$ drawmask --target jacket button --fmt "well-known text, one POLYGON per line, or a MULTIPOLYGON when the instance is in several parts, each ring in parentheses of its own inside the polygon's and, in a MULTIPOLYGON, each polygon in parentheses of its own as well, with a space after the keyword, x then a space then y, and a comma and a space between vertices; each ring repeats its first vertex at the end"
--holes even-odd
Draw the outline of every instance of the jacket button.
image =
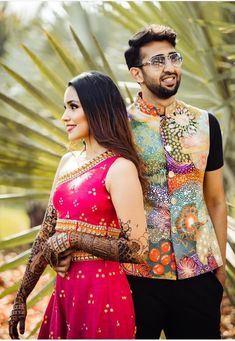
POLYGON ((174 205, 178 202, 177 201, 175 197, 172 197, 171 200, 171 204, 174 205))
POLYGON ((168 175, 171 179, 172 178, 175 176, 175 173, 172 171, 169 171, 168 175))

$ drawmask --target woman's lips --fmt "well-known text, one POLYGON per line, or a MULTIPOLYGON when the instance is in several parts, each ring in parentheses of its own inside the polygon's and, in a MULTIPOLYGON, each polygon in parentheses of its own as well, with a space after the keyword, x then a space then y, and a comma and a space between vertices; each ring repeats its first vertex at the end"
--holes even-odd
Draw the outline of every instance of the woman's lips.
POLYGON ((77 125, 68 125, 67 124, 66 129, 68 133, 72 131, 77 125))

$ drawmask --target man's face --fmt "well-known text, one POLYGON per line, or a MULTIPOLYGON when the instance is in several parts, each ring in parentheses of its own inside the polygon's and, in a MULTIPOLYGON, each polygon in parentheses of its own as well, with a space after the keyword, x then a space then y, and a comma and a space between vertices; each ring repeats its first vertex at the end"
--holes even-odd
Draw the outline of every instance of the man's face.
POLYGON ((141 85, 144 86, 152 93, 160 99, 166 99, 176 94, 180 84, 181 78, 181 67, 174 66, 171 61, 167 56, 169 56, 174 52, 176 52, 175 48, 167 41, 155 41, 147 44, 140 49, 140 55, 141 65, 151 60, 152 57, 158 55, 165 55, 165 65, 152 65, 148 64, 141 67, 141 72, 142 80, 141 85))

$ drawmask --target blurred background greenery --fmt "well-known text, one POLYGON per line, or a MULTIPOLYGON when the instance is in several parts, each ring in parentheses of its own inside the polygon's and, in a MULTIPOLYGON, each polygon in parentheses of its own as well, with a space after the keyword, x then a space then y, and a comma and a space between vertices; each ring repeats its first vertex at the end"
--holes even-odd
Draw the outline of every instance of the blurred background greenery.
MULTIPOLYGON (((118 85, 128 106, 132 101, 139 87, 131 79, 125 63, 123 55, 131 35, 141 27, 150 23, 166 24, 174 28, 178 35, 177 49, 183 54, 184 58, 182 83, 178 97, 187 103, 206 109, 216 115, 222 127, 225 159, 224 176, 227 201, 229 205, 228 269, 227 292, 231 300, 235 305, 235 236, 235 208, 235 147, 235 2, 208 2, 128 1, 36 1, 30 2, 16 1, 0 2, 0 165, 0 248, 6 252, 31 242, 38 228, 28 229, 40 225, 56 168, 62 154, 66 151, 67 137, 60 119, 63 112, 63 92, 68 81, 76 74, 94 68, 109 74, 118 85)), ((0 266, 0 272, 12 269, 25 262, 28 252, 24 246, 20 254, 0 266)), ((14 284, 1 293, 0 298, 17 290, 14 284)))

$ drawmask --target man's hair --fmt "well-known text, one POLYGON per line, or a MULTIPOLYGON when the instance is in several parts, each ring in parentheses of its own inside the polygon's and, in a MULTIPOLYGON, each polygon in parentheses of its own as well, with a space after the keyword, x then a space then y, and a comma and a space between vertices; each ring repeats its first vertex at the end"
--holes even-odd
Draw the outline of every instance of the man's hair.
POLYGON ((166 26, 160 25, 152 24, 147 26, 146 26, 132 36, 128 43, 129 47, 125 52, 125 57, 127 65, 129 69, 132 67, 137 66, 141 64, 140 55, 140 48, 150 42, 157 41, 168 41, 174 48, 176 44, 176 35, 175 31, 171 28, 166 26))

